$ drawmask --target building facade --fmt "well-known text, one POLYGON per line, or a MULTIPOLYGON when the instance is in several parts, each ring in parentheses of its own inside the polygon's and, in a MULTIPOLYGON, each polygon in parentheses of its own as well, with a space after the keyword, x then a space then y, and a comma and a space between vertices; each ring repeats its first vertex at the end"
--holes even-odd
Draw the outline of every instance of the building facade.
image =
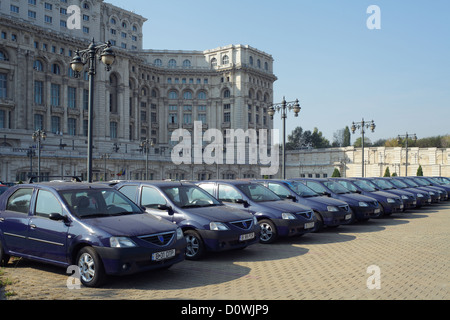
POLYGON ((186 163, 175 165, 171 159, 171 152, 178 141, 171 141, 172 133, 179 128, 193 132, 195 122, 200 122, 203 132, 214 128, 224 133, 228 129, 270 129, 274 126, 266 112, 273 100, 273 84, 276 80, 273 70, 273 56, 246 45, 231 45, 204 51, 143 49, 143 28, 146 18, 99 0, 4 0, 0 5, 0 181, 24 181, 31 175, 36 175, 39 161, 43 180, 72 175, 86 177, 89 83, 87 69, 77 78, 69 65, 78 49, 86 49, 94 38, 96 44, 111 42, 116 58, 109 73, 99 61, 95 76, 93 174, 94 180, 127 179, 191 179, 259 177, 258 166, 233 164, 213 165, 186 163), (44 130, 48 135, 39 148, 31 135, 37 130, 44 130), (143 140, 152 141, 148 154, 141 144, 143 140))

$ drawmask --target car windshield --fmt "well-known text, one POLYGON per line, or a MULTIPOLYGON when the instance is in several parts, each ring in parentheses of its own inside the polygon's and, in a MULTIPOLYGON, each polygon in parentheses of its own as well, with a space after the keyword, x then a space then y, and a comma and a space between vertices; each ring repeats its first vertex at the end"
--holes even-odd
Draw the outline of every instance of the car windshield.
POLYGON ((423 179, 419 178, 415 178, 414 180, 418 185, 423 186, 428 186, 431 184, 427 182, 423 179))
POLYGON ((279 196, 267 188, 261 185, 257 184, 240 184, 236 186, 236 187, 244 193, 247 197, 256 202, 270 201, 274 201, 283 200, 279 196))
POLYGON ((408 179, 401 180, 404 182, 404 183, 411 187, 418 187, 419 185, 412 180, 408 179))
POLYGON ((289 188, 295 192, 297 194, 302 197, 315 197, 320 195, 302 183, 297 181, 289 181, 288 184, 289 188))
POLYGON ((404 189, 402 188, 406 188, 409 186, 407 185, 403 182, 399 180, 394 179, 390 181, 393 185, 399 188, 404 189))
POLYGON ((385 180, 380 179, 376 179, 372 181, 381 189, 386 190, 395 189, 395 188, 392 184, 385 180))
POLYGON ((338 183, 337 183, 333 181, 327 181, 323 184, 333 192, 337 194, 343 194, 350 193, 350 191, 338 183))
POLYGON ((70 210, 74 215, 80 218, 86 218, 103 217, 123 215, 134 214, 139 214, 143 211, 135 204, 125 196, 119 192, 113 189, 84 189, 82 190, 76 190, 60 191, 59 193, 67 203, 70 210))
POLYGON ((354 184, 363 190, 368 192, 372 192, 376 191, 376 190, 373 184, 370 184, 369 182, 362 180, 358 180, 353 182, 354 184))
POLYGON ((182 186, 162 187, 161 189, 166 196, 177 206, 181 208, 206 207, 222 205, 222 203, 213 197, 207 192, 200 188, 201 187, 194 186, 180 185, 182 186))

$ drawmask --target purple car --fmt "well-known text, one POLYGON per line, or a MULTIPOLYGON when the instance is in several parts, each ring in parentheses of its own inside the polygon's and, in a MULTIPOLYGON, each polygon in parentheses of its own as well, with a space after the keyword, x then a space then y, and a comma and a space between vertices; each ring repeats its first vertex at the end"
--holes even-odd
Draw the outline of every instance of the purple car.
POLYGON ((0 263, 6 266, 11 256, 35 260, 60 266, 66 268, 73 265, 78 266, 80 280, 83 285, 90 287, 100 286, 107 275, 122 275, 159 268, 167 268, 183 260, 185 256, 186 242, 181 229, 169 222, 145 214, 143 210, 118 191, 106 185, 71 182, 52 182, 48 183, 24 184, 9 188, 0 198, 0 263))

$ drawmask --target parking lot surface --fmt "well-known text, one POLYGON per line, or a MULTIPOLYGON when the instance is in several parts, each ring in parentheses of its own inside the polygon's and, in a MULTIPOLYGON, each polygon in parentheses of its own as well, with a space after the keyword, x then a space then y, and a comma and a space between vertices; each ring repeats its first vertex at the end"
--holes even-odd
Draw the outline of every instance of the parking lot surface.
POLYGON ((63 269, 24 260, 13 260, 2 272, 1 278, 10 282, 5 288, 9 300, 160 300, 164 299, 189 300, 300 300, 309 299, 332 300, 450 300, 450 203, 442 203, 428 208, 412 210, 402 214, 395 214, 390 217, 353 224, 295 238, 287 238, 270 245, 257 244, 242 250, 210 254, 200 261, 184 261, 169 269, 121 277, 108 278, 108 282, 102 288, 94 289, 84 287, 68 289, 69 274, 63 269))

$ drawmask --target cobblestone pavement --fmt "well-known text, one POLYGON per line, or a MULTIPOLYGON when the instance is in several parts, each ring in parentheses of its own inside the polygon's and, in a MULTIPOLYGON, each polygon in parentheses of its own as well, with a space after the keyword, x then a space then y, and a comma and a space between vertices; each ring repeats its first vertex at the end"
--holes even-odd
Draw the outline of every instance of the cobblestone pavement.
POLYGON ((443 203, 435 206, 394 215, 390 217, 327 230, 301 237, 284 239, 272 245, 254 245, 243 250, 209 255, 201 261, 185 261, 166 270, 123 277, 113 277, 100 289, 85 288, 68 290, 66 283, 68 276, 63 269, 24 260, 18 260, 3 269, 3 279, 13 282, 5 288, 10 294, 7 300, 45 300, 52 299, 75 300, 106 300, 116 299, 151 300, 155 299, 234 300, 301 300, 305 299, 336 300, 344 299, 355 300, 450 300, 450 203, 443 203), (378 267, 379 277, 368 268, 373 265, 378 267), (372 288, 379 283, 381 288, 372 288))

